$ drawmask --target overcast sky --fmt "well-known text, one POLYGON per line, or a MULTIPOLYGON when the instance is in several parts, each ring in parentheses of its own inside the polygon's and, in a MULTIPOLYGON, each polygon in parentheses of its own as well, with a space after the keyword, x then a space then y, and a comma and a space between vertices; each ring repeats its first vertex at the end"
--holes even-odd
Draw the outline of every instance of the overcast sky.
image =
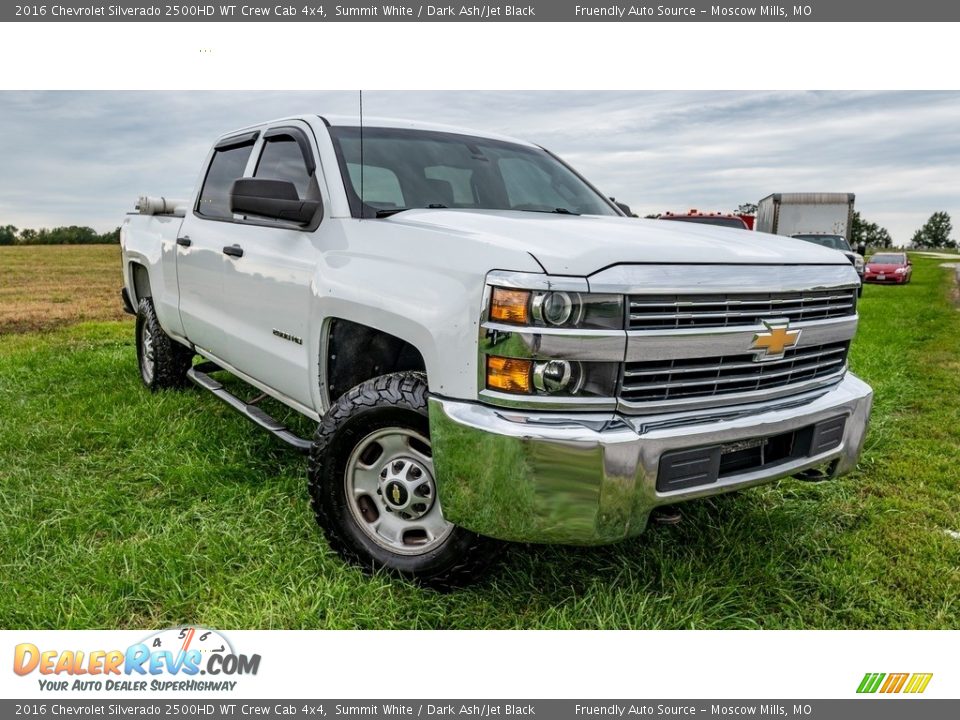
MULTIPOLYGON (((516 136, 541 144, 562 156, 606 193, 630 205, 640 214, 692 208, 726 211, 774 192, 817 191, 856 192, 858 208, 867 219, 888 227, 896 243, 904 244, 933 211, 947 210, 955 220, 954 238, 960 236, 960 93, 950 92, 472 92, 364 92, 365 114, 441 122, 516 136)), ((258 121, 302 113, 355 114, 358 94, 342 92, 4 92, 0 93, 0 224, 33 227, 79 224, 105 231, 115 227, 140 193, 189 197, 208 146, 222 132, 258 121)))

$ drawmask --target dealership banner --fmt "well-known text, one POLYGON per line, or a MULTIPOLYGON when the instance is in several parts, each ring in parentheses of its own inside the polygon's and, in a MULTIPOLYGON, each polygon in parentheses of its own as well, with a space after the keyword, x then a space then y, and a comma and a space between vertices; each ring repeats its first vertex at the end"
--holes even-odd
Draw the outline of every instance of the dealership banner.
POLYGON ((607 631, 228 631, 199 626, 183 626, 154 631, 0 631, 0 700, 17 704, 0 706, 0 717, 57 715, 196 714, 226 718, 234 715, 359 717, 393 715, 441 718, 535 715, 552 718, 698 715, 705 717, 728 715, 895 718, 910 702, 910 719, 960 716, 960 671, 956 659, 956 633, 951 631, 607 631))
POLYGON ((958 716, 960 700, 933 700, 911 703, 909 710, 899 703, 869 703, 847 700, 719 700, 709 701, 620 699, 614 700, 500 700, 460 699, 445 701, 425 699, 305 699, 226 701, 217 697, 179 701, 117 700, 95 701, 0 701, 0 716, 6 718, 32 716, 51 717, 114 717, 137 716, 217 719, 253 717, 274 720, 297 718, 338 718, 342 720, 360 720, 366 718, 420 718, 436 720, 475 720, 479 718, 505 719, 538 717, 553 720, 582 720, 594 718, 690 718, 767 717, 808 718, 812 720, 901 720, 909 713, 910 720, 939 720, 958 716))
POLYGON ((147 0, 41 0, 31 3, 4 4, 0 9, 0 21, 37 22, 174 21, 243 22, 605 22, 943 22, 960 20, 960 4, 929 0, 804 0, 798 3, 759 3, 722 0, 663 0, 649 4, 590 0, 539 0, 508 2, 385 2, 298 0, 277 3, 267 0, 242 0, 238 2, 186 2, 164 3, 147 0))

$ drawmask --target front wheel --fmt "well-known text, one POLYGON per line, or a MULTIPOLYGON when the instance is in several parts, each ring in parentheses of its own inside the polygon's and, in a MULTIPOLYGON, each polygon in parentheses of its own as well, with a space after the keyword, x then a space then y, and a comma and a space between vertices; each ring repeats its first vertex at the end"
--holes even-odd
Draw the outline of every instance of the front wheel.
POLYGON ((357 386, 342 396, 323 418, 315 436, 309 464, 309 489, 315 515, 333 549, 350 561, 370 570, 385 569, 443 590, 477 581, 495 556, 499 544, 445 521, 437 493, 427 410, 427 386, 423 373, 402 372, 376 378, 357 386))
POLYGON ((160 326, 151 298, 147 297, 139 300, 136 322, 136 336, 138 364, 142 383, 152 391, 170 388, 179 388, 186 384, 186 374, 191 365, 194 354, 192 350, 178 343, 169 337, 160 326))

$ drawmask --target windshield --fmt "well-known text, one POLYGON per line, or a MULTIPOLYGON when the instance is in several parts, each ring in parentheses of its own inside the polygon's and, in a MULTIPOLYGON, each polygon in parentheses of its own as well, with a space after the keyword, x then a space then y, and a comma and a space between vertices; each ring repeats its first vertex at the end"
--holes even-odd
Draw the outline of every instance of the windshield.
POLYGON ((868 263, 879 264, 905 264, 906 260, 905 256, 901 254, 879 254, 872 256, 868 263))
POLYGON ((742 229, 746 229, 746 225, 741 219, 734 217, 711 216, 701 217, 663 216, 659 219, 706 224, 727 227, 742 229))
POLYGON ((847 252, 851 251, 850 247, 844 237, 839 235, 827 235, 805 234, 793 235, 794 238, 799 239, 836 250, 847 252))
POLYGON ((383 217, 409 208, 465 208, 617 216, 617 212, 601 195, 564 164, 540 148, 451 133, 375 127, 363 127, 363 170, 361 183, 360 129, 356 127, 330 127, 330 132, 354 217, 383 217))

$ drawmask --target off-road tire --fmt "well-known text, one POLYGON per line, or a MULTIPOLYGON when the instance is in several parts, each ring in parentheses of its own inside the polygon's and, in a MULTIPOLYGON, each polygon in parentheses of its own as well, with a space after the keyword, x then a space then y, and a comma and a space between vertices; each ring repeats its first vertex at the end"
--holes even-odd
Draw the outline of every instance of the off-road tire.
POLYGON ((434 589, 445 591, 476 582, 488 569, 500 550, 501 543, 455 526, 438 546, 420 555, 405 555, 390 551, 374 542, 361 527, 347 504, 345 474, 350 456, 362 440, 381 429, 400 428, 413 431, 425 438, 429 438, 429 428, 426 378, 422 372, 398 372, 369 380, 353 388, 339 398, 323 417, 315 435, 309 461, 309 492, 315 517, 332 548, 344 558, 370 572, 384 570, 409 578, 434 589))
POLYGON ((164 389, 182 388, 187 382, 186 372, 190 368, 194 355, 193 351, 170 338, 162 329, 157 319, 152 299, 147 296, 139 301, 136 319, 136 332, 135 336, 137 352, 138 368, 142 383, 153 392, 164 389), (144 339, 146 331, 151 335, 153 351, 153 370, 152 375, 145 370, 145 354, 144 339))

